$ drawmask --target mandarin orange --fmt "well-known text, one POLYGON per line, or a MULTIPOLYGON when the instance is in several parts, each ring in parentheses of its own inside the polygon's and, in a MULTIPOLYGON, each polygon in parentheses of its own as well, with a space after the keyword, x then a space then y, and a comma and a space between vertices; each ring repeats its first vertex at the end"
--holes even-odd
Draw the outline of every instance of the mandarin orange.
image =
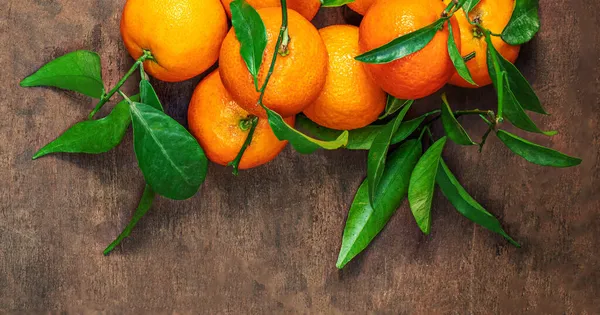
POLYGON ((151 75, 159 80, 173 82, 182 81, 196 76, 204 72, 214 64, 218 58, 220 45, 227 32, 228 28, 226 15, 219 0, 128 0, 123 10, 120 28, 124 44, 133 58, 137 59, 144 54, 145 49, 152 54, 153 58, 144 63, 145 70, 151 75))
MULTIPOLYGON (((190 131, 197 139, 208 157, 212 162, 223 165, 227 165, 235 159, 242 147, 250 131, 244 127, 243 123, 249 119, 250 114, 238 106, 222 84, 218 70, 215 70, 200 82, 193 94, 188 111, 188 122, 190 131)), ((274 159, 285 147, 288 142, 278 140, 266 119, 259 119, 251 144, 244 153, 239 166, 240 169, 252 168, 266 163, 274 159)), ((293 126, 295 121, 295 117, 286 118, 287 123, 293 126)))
MULTIPOLYGON (((448 52, 447 43, 449 35, 448 28, 445 24, 443 29, 435 34, 434 38, 423 49, 405 57, 385 64, 363 64, 377 84, 390 94, 400 99, 420 99, 437 91, 447 83, 451 76, 456 72, 448 52)), ((360 36, 359 40, 361 51, 366 52, 384 45, 397 38, 418 30, 433 23, 440 18, 446 6, 440 0, 424 0, 420 1, 408 0, 378 0, 371 7, 366 14, 360 26, 360 36)), ((450 20, 452 24, 457 45, 460 46, 460 33, 457 21, 453 16, 450 20)))

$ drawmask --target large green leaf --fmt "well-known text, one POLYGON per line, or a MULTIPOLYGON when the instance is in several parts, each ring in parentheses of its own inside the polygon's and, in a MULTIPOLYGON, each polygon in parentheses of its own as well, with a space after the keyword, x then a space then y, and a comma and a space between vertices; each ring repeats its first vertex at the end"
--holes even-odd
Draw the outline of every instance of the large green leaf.
POLYGON ((388 151, 393 137, 411 106, 411 104, 407 104, 397 117, 382 128, 375 138, 368 153, 367 171, 367 175, 369 190, 369 198, 372 204, 374 200, 378 185, 384 170, 388 151))
POLYGON ((411 175, 408 193, 408 198, 410 207, 417 224, 423 233, 429 234, 431 225, 431 209, 435 186, 435 180, 442 152, 448 138, 444 137, 433 144, 419 160, 411 175))
POLYGON ((378 197, 372 207, 368 195, 368 180, 364 181, 358 190, 349 212, 344 231, 341 248, 336 266, 341 269, 358 254, 364 250, 381 231, 406 197, 410 175, 422 152, 421 142, 417 140, 408 140, 397 149, 391 153, 378 189, 378 197))
MULTIPOLYGON (((108 152, 120 144, 131 122, 128 101, 122 101, 116 105, 109 115, 104 118, 96 120, 87 120, 76 124, 70 128, 55 140, 45 146, 34 155, 33 159, 37 159, 43 156, 54 153, 77 153, 98 154, 108 152)), ((136 95, 130 99, 136 101, 140 98, 136 95)))
POLYGON ((265 107, 263 107, 267 112, 269 123, 274 133, 280 141, 287 140, 294 148, 298 152, 302 154, 310 154, 319 149, 334 150, 345 146, 348 142, 348 131, 341 132, 337 138, 331 141, 325 141, 312 138, 289 126, 279 114, 265 107))
POLYGON ((119 236, 104 250, 103 254, 107 255, 111 252, 128 237, 135 227, 141 218, 148 212, 151 207, 156 195, 150 186, 146 185, 145 189, 137 207, 131 220, 129 223, 119 236))
POLYGON ((130 107, 134 133, 134 146, 139 165, 147 182, 156 193, 168 198, 180 200, 192 197, 198 190, 205 178, 208 164, 207 158, 195 138, 182 126, 166 114, 147 104, 133 102, 130 107))
POLYGON ((104 85, 102 79, 101 66, 100 57, 96 53, 89 51, 82 50, 69 53, 54 60, 41 67, 38 71, 21 81, 20 86, 25 87, 49 86, 77 92, 96 98, 101 98, 104 93, 104 85))
POLYGON ((498 130, 497 135, 502 142, 513 152, 530 162, 538 165, 564 168, 565 167, 570 167, 579 165, 582 161, 581 159, 569 156, 554 150, 538 145, 503 130, 498 130))
POLYGON ((441 111, 442 123, 445 131, 449 138, 456 143, 462 145, 466 145, 466 146, 475 144, 470 137, 466 131, 458 121, 455 117, 450 107, 445 94, 442 97, 442 107, 441 111))
MULTIPOLYGON (((377 135, 385 125, 371 125, 366 127, 349 131, 348 143, 345 149, 354 150, 370 150, 372 143, 377 135)), ((341 135, 343 131, 335 130, 320 126, 307 118, 305 116, 299 115, 296 120, 296 126, 306 131, 310 134, 325 140, 334 140, 341 135)), ((400 126, 392 138, 391 144, 397 144, 403 141, 415 132, 427 117, 435 113, 436 112, 432 112, 408 121, 402 122, 400 126)))
POLYGON ((468 68, 458 48, 454 38, 453 31, 451 23, 448 23, 449 35, 447 44, 448 48, 449 55, 452 61, 457 72, 464 80, 473 85, 478 85, 474 81, 468 68))
POLYGON ((514 45, 520 45, 530 41, 540 29, 540 24, 538 12, 539 6, 538 0, 516 0, 515 7, 511 19, 505 28, 502 33, 502 39, 509 44, 514 45))
POLYGON ((267 35, 265 26, 260 16, 255 9, 244 0, 234 0, 230 5, 232 17, 232 24, 237 38, 241 46, 240 53, 247 66, 250 73, 253 77, 255 88, 259 90, 258 81, 258 74, 263 60, 263 56, 267 43, 267 35))
POLYGON ((364 63, 377 64, 383 64, 391 62, 395 60, 403 58, 424 48, 428 44, 429 44, 439 30, 442 29, 443 25, 447 20, 447 18, 440 18, 433 23, 414 32, 401 36, 382 46, 357 56, 355 59, 364 63))
POLYGON ((445 197, 448 199, 458 212, 472 221, 488 229, 493 232, 497 233, 504 237, 515 246, 520 247, 520 245, 509 236, 503 229, 499 221, 491 214, 482 207, 478 202, 474 200, 462 186, 455 177, 441 158, 437 173, 436 181, 445 197))

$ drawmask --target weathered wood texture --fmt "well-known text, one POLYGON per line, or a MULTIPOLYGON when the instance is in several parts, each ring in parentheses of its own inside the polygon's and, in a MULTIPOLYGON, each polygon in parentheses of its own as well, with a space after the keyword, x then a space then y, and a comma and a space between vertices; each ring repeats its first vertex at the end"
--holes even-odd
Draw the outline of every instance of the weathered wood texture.
MULTIPOLYGON (((599 124, 600 87, 600 1, 541 0, 542 31, 532 43, 524 46, 518 63, 553 115, 536 119, 546 127, 561 131, 553 138, 527 135, 543 144, 584 158, 582 166, 564 171, 533 166, 512 154, 493 137, 481 155, 473 148, 448 147, 444 155, 468 190, 494 213, 524 248, 518 249, 458 215, 441 195, 436 195, 431 237, 420 234, 406 205, 402 207, 370 249, 342 271, 334 269, 346 214, 354 193, 365 174, 365 154, 353 152, 320 152, 310 156, 300 156, 288 148, 275 162, 232 178, 229 169, 213 165, 200 194, 187 202, 160 200, 127 242, 108 258, 100 253, 128 221, 144 185, 136 166, 130 134, 119 148, 103 156, 58 155, 31 162, 33 152, 89 113, 94 101, 81 96, 52 89, 20 89, 17 82, 57 56, 78 49, 93 49, 102 55, 106 83, 113 86, 132 62, 121 43, 118 27, 123 0, 4 0, 0 14, 0 118, 0 312, 54 310, 124 312, 140 313, 144 310, 201 313, 373 312, 390 313, 511 313, 600 314, 600 190, 599 124)), ((177 84, 156 83, 170 114, 184 123, 188 99, 200 78, 177 84)), ((469 90, 446 88, 453 105, 465 108, 494 106, 493 89, 469 90)), ((357 20, 348 10, 323 10, 315 20, 318 26, 357 20)), ((418 102, 419 112, 438 105, 438 97, 418 102)), ((486 128, 473 119, 466 123, 473 134, 482 134, 486 128)), ((133 92, 134 83, 125 88, 133 92)))

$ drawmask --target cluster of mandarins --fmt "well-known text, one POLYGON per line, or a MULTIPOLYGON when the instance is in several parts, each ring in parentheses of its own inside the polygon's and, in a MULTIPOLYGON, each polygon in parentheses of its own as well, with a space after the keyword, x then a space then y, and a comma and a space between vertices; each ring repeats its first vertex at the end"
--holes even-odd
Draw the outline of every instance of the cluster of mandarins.
MULTIPOLYGON (((302 113, 319 125, 338 130, 350 130, 364 127, 376 121, 386 106, 387 94, 400 99, 419 99, 435 93, 447 83, 464 87, 480 87, 492 83, 487 68, 485 39, 467 19, 463 11, 458 12, 451 18, 456 42, 463 56, 474 52, 476 56, 466 63, 477 86, 467 83, 456 72, 447 50, 448 28, 443 28, 425 48, 404 58, 385 64, 365 64, 354 59, 357 55, 381 46, 399 37, 429 25, 438 19, 450 0, 357 0, 348 6, 364 16, 360 26, 334 25, 317 30, 310 22, 320 8, 320 0, 288 0, 288 27, 290 39, 287 55, 277 57, 273 74, 264 94, 263 104, 280 114, 292 127, 296 115, 302 113)), ((252 142, 241 160, 240 169, 247 169, 273 160, 284 148, 287 142, 278 140, 270 128, 265 112, 258 103, 260 95, 240 53, 241 46, 233 29, 229 30, 227 15, 231 16, 229 6, 232 0, 128 0, 123 13, 121 31, 126 47, 135 59, 148 49, 154 57, 144 63, 146 71, 157 79, 172 82, 186 80, 201 74, 219 60, 219 68, 207 76, 196 88, 188 112, 189 127, 212 162, 225 165, 234 160, 243 145, 249 132, 244 123, 253 115, 260 118, 252 142)), ((266 28, 268 41, 259 75, 259 86, 265 78, 274 52, 282 18, 279 0, 247 0, 258 12, 266 28)), ((470 19, 495 33, 501 33, 513 14, 514 0, 483 0, 470 12, 470 19)), ((492 37, 493 45, 509 62, 515 62, 520 47, 506 44, 500 37, 492 37)))

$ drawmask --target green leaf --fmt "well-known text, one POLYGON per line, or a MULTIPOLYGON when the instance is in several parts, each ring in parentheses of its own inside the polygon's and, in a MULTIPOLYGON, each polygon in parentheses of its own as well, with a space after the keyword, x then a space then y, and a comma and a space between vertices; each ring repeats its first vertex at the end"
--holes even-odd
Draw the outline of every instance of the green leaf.
POLYGON ((494 87, 498 93, 499 109, 499 117, 501 112, 513 125, 519 128, 530 132, 541 133, 550 136, 555 135, 556 131, 543 131, 537 127, 531 118, 527 115, 521 102, 527 97, 528 93, 519 89, 519 86, 514 86, 508 78, 509 74, 504 67, 501 61, 503 57, 497 52, 491 43, 490 35, 486 33, 486 40, 488 43, 488 55, 487 53, 488 68, 494 87))
POLYGON ((540 29, 540 23, 538 13, 539 5, 538 0, 516 0, 515 7, 511 19, 501 34, 504 41, 509 44, 514 45, 520 45, 530 41, 540 29))
POLYGON ((571 167, 579 165, 582 161, 581 159, 569 156, 559 152, 533 143, 503 130, 498 130, 497 135, 502 142, 513 152, 530 162, 538 165, 547 166, 558 167, 560 168, 571 167))
MULTIPOLYGON (((348 143, 345 149, 354 150, 370 150, 373 141, 377 135, 385 125, 372 125, 366 127, 349 131, 348 143)), ((310 120, 304 116, 299 115, 296 120, 296 126, 308 132, 312 135, 325 140, 333 140, 340 136, 343 131, 335 130, 320 126, 310 120)), ((398 144, 413 134, 426 118, 437 112, 431 112, 409 121, 403 122, 402 123, 392 138, 391 144, 398 144)))
POLYGON ((230 5, 232 17, 232 24, 237 38, 241 45, 240 53, 247 66, 248 69, 253 78, 256 90, 258 90, 258 75, 262 62, 267 43, 267 35, 265 26, 260 16, 255 9, 244 0, 234 0, 230 5))
POLYGON ((526 110, 532 111, 541 114, 547 114, 534 90, 515 65, 511 63, 498 53, 494 46, 491 44, 491 38, 487 37, 486 40, 488 44, 488 69, 493 82, 496 78, 496 72, 493 65, 490 68, 490 57, 493 63, 495 59, 501 72, 507 72, 508 84, 521 106, 526 110))
POLYGON ((208 163, 206 156, 196 140, 185 128, 169 116, 149 105, 134 102, 130 105, 133 124, 134 147, 138 162, 146 181, 157 194, 172 199, 181 200, 190 198, 197 192, 206 175, 208 163))
POLYGON ((338 7, 351 3, 355 2, 355 0, 321 0, 321 3, 322 7, 338 7))
POLYGON ((449 55, 452 61, 457 72, 464 80, 473 85, 477 86, 473 79, 467 66, 458 48, 454 38, 453 31, 451 23, 448 23, 449 34, 448 41, 448 49, 449 55))
POLYGON ((408 198, 410 207, 417 224, 423 233, 427 235, 430 233, 431 221, 431 209, 435 185, 435 180, 442 152, 448 138, 444 137, 433 144, 419 160, 411 175, 408 193, 408 198))
POLYGON ((403 109, 399 115, 392 121, 385 125, 381 131, 376 136, 368 153, 367 174, 369 185, 369 198, 372 205, 376 197, 375 194, 383 173, 390 144, 393 136, 398 129, 401 123, 412 104, 408 104, 403 109))
POLYGON ((379 234, 406 197, 410 175, 422 152, 421 142, 417 140, 409 140, 403 144, 391 154, 380 182, 378 190, 378 197, 375 201, 374 207, 371 206, 368 195, 368 180, 364 181, 358 190, 349 212, 344 231, 341 248, 336 266, 341 269, 350 261, 367 247, 374 238, 379 234))
MULTIPOLYGON (((129 106, 127 101, 122 101, 116 105, 109 115, 104 118, 96 120, 88 120, 80 122, 71 127, 55 140, 45 146, 33 156, 34 160, 49 154, 56 153, 77 153, 98 154, 108 152, 120 144, 131 121, 129 111, 129 106)), ((139 100, 137 95, 130 98, 134 100, 139 100)))
POLYGON ((503 79, 505 85, 504 90, 504 113, 507 119, 515 126, 519 128, 530 132, 539 133, 550 136, 557 134, 557 131, 543 131, 537 127, 537 126, 533 121, 527 114, 519 102, 516 96, 510 88, 508 78, 504 72, 503 79))
POLYGON ((109 254, 128 237, 139 221, 149 210, 151 207, 156 195, 149 185, 146 185, 145 189, 137 207, 131 220, 129 223, 119 236, 105 249, 103 253, 105 256, 109 254))
POLYGON ((382 120, 394 114, 412 101, 408 100, 403 100, 396 98, 392 95, 388 95, 387 99, 386 108, 384 114, 379 117, 379 120, 382 120))
POLYGON ((310 154, 319 149, 332 150, 338 149, 345 146, 348 142, 348 131, 344 131, 335 139, 331 141, 325 141, 312 138, 302 133, 288 125, 279 114, 265 107, 262 107, 266 110, 270 126, 279 140, 287 140, 294 148, 298 152, 302 154, 310 154))
POLYGON ((142 79, 140 82, 140 102, 151 106, 160 111, 165 111, 154 89, 151 84, 148 80, 142 79))
POLYGON ((365 63, 376 64, 383 64, 391 62, 395 60, 403 58, 424 48, 428 44, 429 44, 436 34, 447 20, 447 18, 441 18, 429 25, 414 32, 401 36, 382 46, 374 49, 358 56, 354 59, 365 63))
POLYGON ((100 57, 96 53, 89 51, 82 50, 69 53, 54 60, 41 67, 38 71, 21 81, 20 86, 25 87, 50 86, 72 91, 75 91, 94 98, 101 98, 104 93, 104 85, 102 79, 100 57))
POLYGON ((471 197, 448 168, 444 161, 440 158, 440 165, 437 172, 436 181, 442 192, 459 213, 475 223, 484 227, 491 231, 499 234, 505 238, 515 246, 519 247, 521 246, 504 231, 499 221, 491 214, 487 211, 476 201, 471 197))
POLYGON ((463 5, 462 7, 466 14, 470 13, 473 9, 475 7, 479 4, 480 0, 466 0, 463 5))
POLYGON ((475 144, 470 137, 466 131, 458 121, 455 117, 448 103, 447 98, 444 93, 442 96, 442 109, 441 107, 442 115, 441 113, 443 127, 446 133, 451 140, 458 144, 467 146, 475 144))

